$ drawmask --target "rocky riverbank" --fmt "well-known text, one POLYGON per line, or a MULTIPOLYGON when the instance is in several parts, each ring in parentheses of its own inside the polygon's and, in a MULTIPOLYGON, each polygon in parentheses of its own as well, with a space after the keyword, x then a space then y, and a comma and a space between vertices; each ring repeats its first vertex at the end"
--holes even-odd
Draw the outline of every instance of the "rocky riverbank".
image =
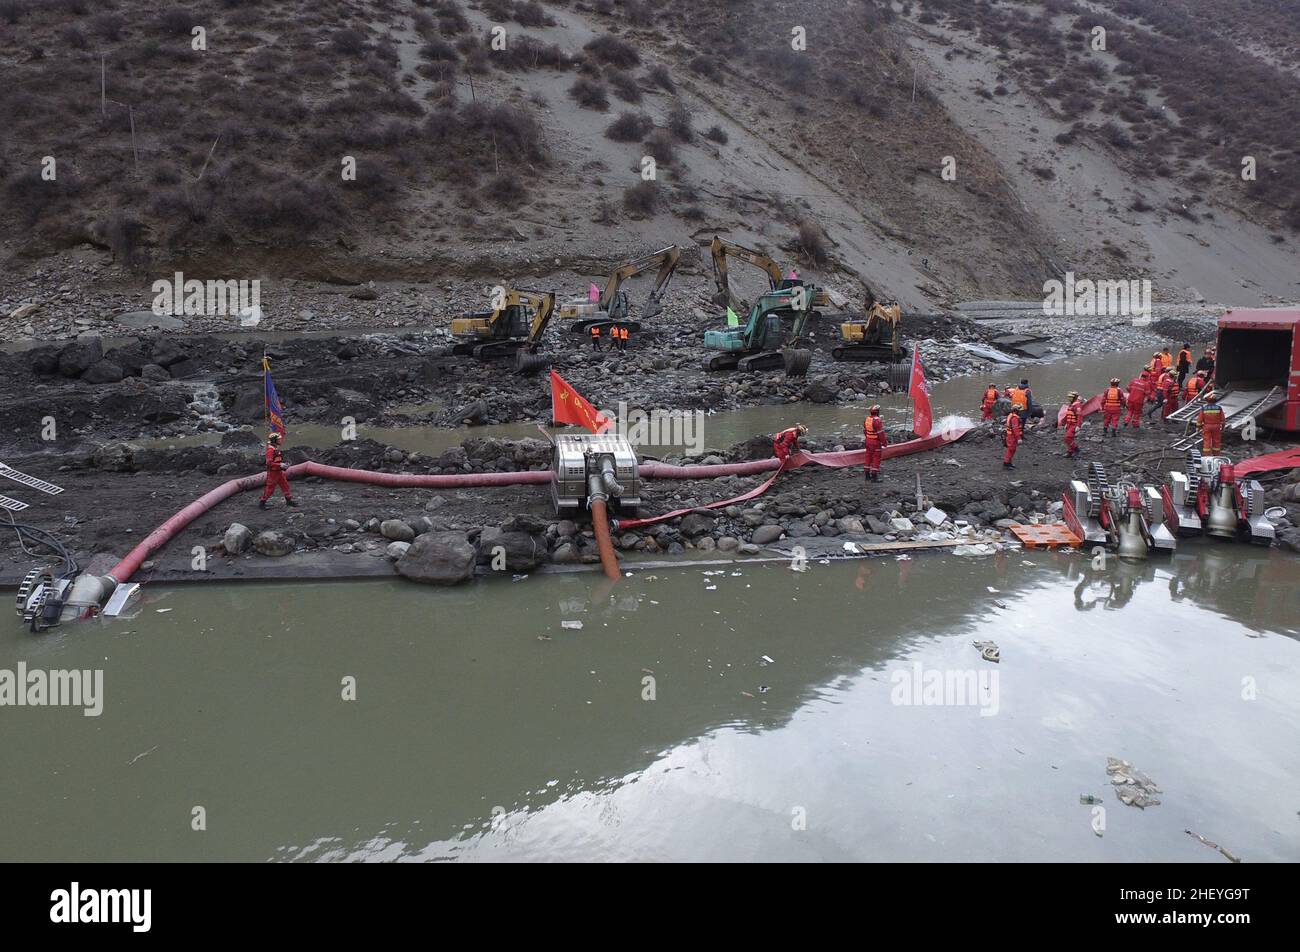
MULTIPOLYGON (((886 462, 881 482, 865 484, 860 470, 807 467, 782 475, 771 491, 750 503, 713 510, 698 509, 705 503, 741 495, 766 477, 645 481, 642 516, 682 508, 695 510, 685 517, 630 531, 615 531, 615 544, 623 560, 789 554, 797 544, 809 558, 856 554, 857 547, 904 540, 953 541, 961 554, 989 554, 1013 543, 1004 530, 1014 522, 1055 521, 1062 487, 1086 465, 1064 457, 1055 430, 1034 431, 1018 455, 1014 472, 1001 469, 1001 448, 995 431, 981 428, 942 450, 886 462), (924 497, 917 507, 917 475, 924 497)), ((590 524, 555 518, 545 488, 531 486, 435 491, 380 487, 310 478, 294 483, 298 508, 286 508, 278 496, 267 511, 258 510, 253 491, 237 496, 197 519, 147 565, 140 577, 206 572, 257 578, 286 556, 329 558, 330 574, 376 574, 375 559, 413 580, 450 585, 479 572, 527 573, 543 565, 598 561, 590 524)), ((223 480, 258 470, 258 446, 233 440, 226 445, 171 450, 115 444, 62 457, 55 468, 50 453, 9 460, 20 468, 53 477, 66 489, 60 496, 36 498, 20 520, 56 530, 84 564, 106 570, 156 525, 223 480)), ((286 453, 290 462, 311 458, 323 463, 389 472, 454 473, 542 470, 549 466, 550 448, 545 440, 470 439, 434 458, 365 440, 320 450, 295 448, 286 453)), ((1090 427, 1083 431, 1084 460, 1106 459, 1113 475, 1157 482, 1176 461, 1161 449, 1168 437, 1152 428, 1104 440, 1090 427)), ((1293 479, 1271 481, 1267 500, 1286 509, 1278 544, 1300 552, 1300 492, 1293 479)), ((14 539, 0 538, 0 577, 12 582, 34 563, 14 539)), ((766 436, 727 449, 720 458, 734 462, 771 455, 766 436)), ((813 451, 842 448, 813 439, 813 451)), ((706 462, 702 458, 672 457, 671 462, 706 462)))

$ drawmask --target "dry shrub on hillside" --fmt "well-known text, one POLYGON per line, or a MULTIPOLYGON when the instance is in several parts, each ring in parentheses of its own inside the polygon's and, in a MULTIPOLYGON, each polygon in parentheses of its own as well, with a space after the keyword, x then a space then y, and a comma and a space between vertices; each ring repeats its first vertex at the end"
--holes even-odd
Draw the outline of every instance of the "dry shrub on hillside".
POLYGON ((582 107, 605 112, 609 105, 607 90, 604 84, 584 77, 579 77, 569 89, 569 95, 582 107))
POLYGON ((629 111, 625 111, 605 129, 604 135, 611 140, 619 142, 631 142, 638 141, 648 135, 653 128, 653 122, 648 116, 629 111))
POLYGON ((631 44, 615 36, 604 34, 590 41, 584 46, 584 50, 594 59, 604 64, 624 69, 636 66, 641 61, 638 52, 631 44))
POLYGON ((656 184, 650 181, 643 181, 625 189, 623 195, 623 207, 631 218, 643 218, 652 215, 658 208, 660 199, 659 190, 656 184))
POLYGON ((820 226, 812 221, 805 220, 800 222, 798 226, 797 241, 800 253, 807 262, 813 265, 823 265, 829 260, 829 249, 826 235, 820 226))

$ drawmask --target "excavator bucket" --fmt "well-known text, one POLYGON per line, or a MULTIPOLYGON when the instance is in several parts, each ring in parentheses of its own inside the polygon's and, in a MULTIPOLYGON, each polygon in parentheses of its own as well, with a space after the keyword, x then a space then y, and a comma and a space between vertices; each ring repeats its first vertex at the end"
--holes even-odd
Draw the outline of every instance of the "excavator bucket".
POLYGON ((800 348, 787 348, 782 351, 786 376, 802 377, 806 375, 812 359, 812 350, 800 348))

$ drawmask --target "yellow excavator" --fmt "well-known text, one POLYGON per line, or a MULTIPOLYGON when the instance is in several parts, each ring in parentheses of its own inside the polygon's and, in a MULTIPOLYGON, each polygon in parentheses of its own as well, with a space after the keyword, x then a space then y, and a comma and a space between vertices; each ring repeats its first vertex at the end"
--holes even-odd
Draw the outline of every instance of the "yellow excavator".
POLYGON ((900 305, 892 302, 887 304, 877 300, 871 291, 866 291, 864 318, 851 320, 840 324, 841 343, 832 349, 832 355, 835 360, 848 361, 896 361, 908 356, 900 341, 902 314, 900 305))
POLYGON ((635 332, 640 330, 640 321, 652 318, 662 312, 662 298, 672 280, 681 256, 681 249, 674 244, 653 253, 625 261, 610 274, 598 301, 577 300, 561 305, 560 318, 572 321, 570 328, 571 332, 587 336, 593 326, 599 326, 603 332, 610 326, 617 323, 635 332), (628 294, 621 286, 624 281, 657 267, 659 271, 645 305, 640 309, 638 321, 629 320, 630 306, 628 294))
POLYGON ((451 333, 456 342, 451 349, 454 355, 471 355, 480 360, 488 360, 515 355, 516 369, 521 372, 536 371, 547 364, 547 358, 537 354, 545 330, 555 310, 555 292, 506 289, 499 305, 490 311, 464 314, 451 319, 451 333))
MULTIPOLYGON (((722 240, 719 236, 714 236, 710 246, 714 275, 718 290, 712 299, 715 304, 728 306, 738 315, 745 314, 750 308, 749 303, 737 296, 730 285, 727 261, 728 257, 747 262, 766 273, 769 283, 769 292, 786 289, 804 283, 796 278, 784 278, 781 266, 772 258, 764 253, 722 240)), ((841 307, 846 303, 842 296, 823 288, 816 288, 812 304, 813 308, 841 307)))

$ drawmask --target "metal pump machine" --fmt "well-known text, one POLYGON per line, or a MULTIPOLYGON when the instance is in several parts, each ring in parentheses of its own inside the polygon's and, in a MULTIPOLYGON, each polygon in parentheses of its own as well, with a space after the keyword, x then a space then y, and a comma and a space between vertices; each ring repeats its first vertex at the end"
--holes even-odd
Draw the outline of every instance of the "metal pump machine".
POLYGON ((641 503, 641 483, 636 455, 630 442, 624 437, 602 434, 566 434, 555 437, 553 460, 552 499, 558 514, 570 516, 587 509, 593 499, 604 499, 610 507, 623 512, 633 512, 641 503))

